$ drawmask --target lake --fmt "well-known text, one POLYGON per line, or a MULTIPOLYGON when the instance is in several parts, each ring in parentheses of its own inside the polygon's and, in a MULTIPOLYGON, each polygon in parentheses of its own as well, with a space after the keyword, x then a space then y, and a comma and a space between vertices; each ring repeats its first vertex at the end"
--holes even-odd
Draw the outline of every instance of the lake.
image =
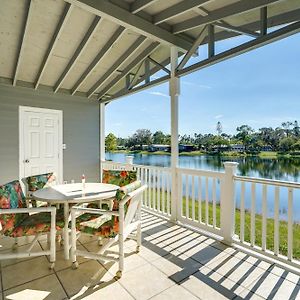
MULTIPOLYGON (((223 163, 226 161, 234 161, 239 163, 237 173, 238 175, 287 181, 300 182, 300 158, 278 158, 274 159, 255 157, 236 157, 238 158, 203 155, 201 156, 179 156, 179 166, 183 168, 187 168, 203 170, 220 171, 224 171, 223 163)), ((129 155, 133 156, 133 164, 146 165, 165 167, 170 167, 171 159, 170 155, 141 154, 137 153, 129 155)), ((282 188, 280 196, 280 205, 279 209, 280 219, 287 220, 287 206, 288 200, 287 193, 287 189, 282 188)), ((294 190, 293 213, 295 222, 300 222, 300 189, 297 190, 294 190)), ((268 217, 272 218, 274 215, 274 188, 270 187, 268 190, 267 201, 268 213, 268 217)), ((106 160, 124 163, 128 154, 124 153, 106 153, 106 160)), ((246 184, 245 204, 245 208, 250 210, 251 204, 251 188, 250 184, 246 184)), ((261 213, 261 185, 257 185, 256 213, 261 213)), ((236 193, 237 203, 237 207, 239 207, 240 189, 239 185, 237 185, 236 193)))

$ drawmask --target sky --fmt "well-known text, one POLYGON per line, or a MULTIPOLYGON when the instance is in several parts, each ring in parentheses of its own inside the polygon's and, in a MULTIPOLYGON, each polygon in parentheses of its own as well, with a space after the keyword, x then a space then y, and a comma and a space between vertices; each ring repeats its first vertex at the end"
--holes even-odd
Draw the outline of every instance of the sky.
MULTIPOLYGON (((262 127, 279 127, 282 122, 300 120, 300 33, 292 36, 201 70, 181 78, 181 93, 179 99, 179 134, 210 133, 216 133, 216 124, 220 120, 224 133, 234 134, 238 126, 245 124, 249 125, 256 130, 262 127)), ((118 137, 127 137, 131 135, 138 129, 150 129, 153 133, 159 129, 165 133, 170 133, 170 98, 168 94, 168 83, 113 101, 106 106, 105 117, 105 128, 106 134, 112 132, 118 137)), ((216 44, 216 54, 248 40, 243 37, 224 41, 216 44)), ((206 57, 206 48, 200 47, 199 56, 193 58, 188 64, 194 63, 206 57)))

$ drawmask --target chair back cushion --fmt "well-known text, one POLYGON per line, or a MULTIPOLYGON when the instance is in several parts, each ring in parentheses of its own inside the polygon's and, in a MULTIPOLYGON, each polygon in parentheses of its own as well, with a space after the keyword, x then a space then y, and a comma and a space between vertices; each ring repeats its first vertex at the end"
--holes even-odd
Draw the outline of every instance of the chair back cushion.
POLYGON ((104 183, 113 184, 117 185, 121 187, 129 184, 137 180, 137 171, 116 170, 115 170, 103 170, 103 174, 102 181, 104 183))
POLYGON ((40 174, 38 175, 30 176, 25 179, 27 183, 29 192, 33 192, 52 185, 56 184, 56 175, 52 172, 50 173, 40 174))
MULTIPOLYGON (((102 216, 85 213, 77 218, 77 229, 88 234, 95 235, 103 237, 110 237, 110 238, 114 237, 118 234, 119 230, 119 216, 108 216, 104 214, 102 216)), ((118 210, 119 206, 119 202, 129 193, 133 191, 141 186, 141 181, 136 181, 132 183, 122 187, 117 191, 116 196, 114 200, 113 210, 118 210)), ((125 205, 124 210, 126 215, 128 208, 130 204, 130 199, 125 205)))
MULTIPOLYGON (((19 180, 13 181, 0 186, 0 209, 19 208, 26 208, 26 200, 24 195, 19 180)), ((1 234, 9 235, 16 225, 22 221, 28 214, 0 214, 1 234)))

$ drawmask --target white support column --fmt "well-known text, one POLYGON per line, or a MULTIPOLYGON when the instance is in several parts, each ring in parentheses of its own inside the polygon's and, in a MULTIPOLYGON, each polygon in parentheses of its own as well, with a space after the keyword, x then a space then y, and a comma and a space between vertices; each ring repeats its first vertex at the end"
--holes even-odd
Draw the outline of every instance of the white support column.
POLYGON ((100 182, 102 182, 102 175, 103 165, 103 161, 105 161, 105 105, 104 103, 100 103, 100 109, 99 107, 100 113, 99 111, 100 123, 99 122, 100 130, 100 182))
POLYGON ((228 244, 231 244, 234 233, 235 223, 235 189, 234 178, 233 178, 236 173, 238 163, 234 162, 224 162, 225 172, 225 177, 222 183, 221 196, 221 233, 224 239, 223 241, 228 244))
POLYGON ((172 178, 171 201, 171 219, 175 221, 177 218, 179 201, 178 196, 178 182, 177 178, 178 156, 178 102, 180 91, 180 83, 179 78, 175 76, 176 69, 178 64, 178 49, 175 47, 171 47, 171 77, 169 83, 169 93, 171 101, 171 170, 172 178))

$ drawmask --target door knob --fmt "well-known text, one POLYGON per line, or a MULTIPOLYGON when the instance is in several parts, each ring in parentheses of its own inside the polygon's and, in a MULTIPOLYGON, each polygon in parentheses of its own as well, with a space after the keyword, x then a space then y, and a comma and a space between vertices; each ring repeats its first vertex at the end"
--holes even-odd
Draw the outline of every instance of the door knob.
POLYGON ((29 163, 29 159, 25 159, 24 161, 25 163, 29 163))

